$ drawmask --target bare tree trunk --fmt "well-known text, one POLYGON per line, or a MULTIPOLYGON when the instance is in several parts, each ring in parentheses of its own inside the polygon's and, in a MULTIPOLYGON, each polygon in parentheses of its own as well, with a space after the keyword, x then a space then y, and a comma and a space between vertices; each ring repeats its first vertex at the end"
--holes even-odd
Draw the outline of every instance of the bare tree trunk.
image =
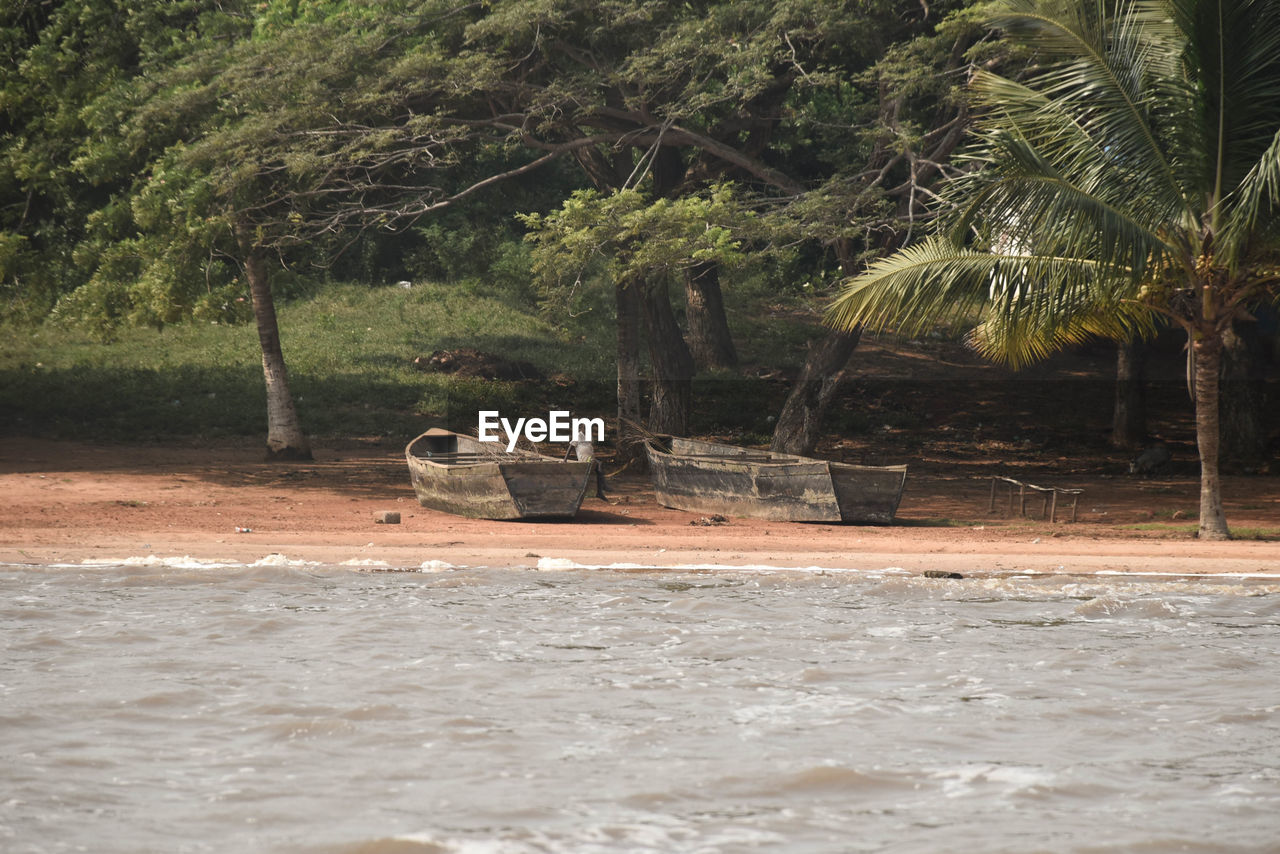
POLYGON ((820 341, 810 343, 806 361, 798 378, 784 405, 775 429, 770 449, 776 452, 806 455, 812 453, 820 437, 823 419, 840 383, 842 371, 858 344, 862 331, 860 327, 851 331, 833 331, 820 341))
POLYGON ((653 388, 648 427, 653 432, 682 436, 687 435, 691 405, 691 382, 695 371, 693 359, 682 336, 671 305, 668 285, 666 277, 647 283, 643 297, 650 360, 653 371, 653 388))
POLYGON ((1146 347, 1143 341, 1136 336, 1117 344, 1117 374, 1113 415, 1112 442, 1113 447, 1129 449, 1139 447, 1146 441, 1147 433, 1145 403, 1145 371, 1146 347))
POLYGON ((705 262, 685 271, 686 308, 688 332, 688 345, 696 364, 708 369, 730 369, 738 366, 738 359, 726 318, 723 297, 719 280, 719 266, 714 262, 705 262))
POLYGON ((1223 509, 1219 465, 1220 424, 1219 403, 1220 369, 1223 343, 1220 336, 1201 334, 1195 337, 1193 345, 1196 431, 1201 470, 1199 538, 1209 540, 1225 540, 1231 537, 1223 509))
POLYGON ((640 352, 641 302, 637 284, 619 281, 615 283, 616 323, 617 402, 617 445, 619 458, 629 460, 642 457, 637 428, 641 424, 640 403, 640 352))
POLYGON ((302 429, 288 385, 287 370, 281 346, 276 313, 263 254, 244 230, 237 232, 242 251, 260 343, 266 392, 268 428, 267 445, 267 459, 282 460, 309 460, 313 458, 308 439, 302 429))

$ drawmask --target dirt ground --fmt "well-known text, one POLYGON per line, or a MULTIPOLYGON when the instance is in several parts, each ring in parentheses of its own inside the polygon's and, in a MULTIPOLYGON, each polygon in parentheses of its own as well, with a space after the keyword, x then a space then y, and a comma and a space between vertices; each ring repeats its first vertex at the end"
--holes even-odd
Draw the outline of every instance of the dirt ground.
POLYGON ((586 565, 635 564, 658 567, 708 565, 944 570, 970 574, 997 572, 1280 573, 1280 479, 1272 476, 1227 477, 1225 487, 1227 516, 1235 531, 1248 537, 1225 543, 1198 542, 1193 535, 1199 488, 1193 473, 1139 480, 1122 474, 1033 472, 1035 482, 1082 489, 1075 522, 1061 506, 1057 523, 1040 518, 1040 503, 1032 501, 1026 517, 1010 513, 1005 492, 991 511, 991 473, 1020 472, 1008 465, 921 460, 911 470, 896 524, 889 526, 777 523, 740 519, 708 525, 696 514, 659 507, 643 478, 623 474, 611 480, 611 503, 589 498, 574 522, 491 522, 467 520, 420 507, 414 499, 400 445, 370 441, 318 447, 315 462, 285 466, 266 463, 259 444, 116 446, 11 438, 0 442, 0 562, 49 565, 150 557, 250 563, 274 556, 324 563, 416 568, 435 560, 458 566, 559 566, 563 560, 586 565), (380 524, 374 519, 381 511, 399 511, 400 524, 380 524))
MULTIPOLYGON (((701 516, 656 505, 645 477, 622 472, 610 478, 610 502, 588 499, 574 522, 479 522, 421 508, 412 493, 402 449, 410 436, 316 444, 314 463, 267 464, 261 439, 212 444, 102 445, 23 438, 0 439, 0 562, 46 564, 151 557, 249 563, 269 558, 416 568, 434 561, 461 566, 531 566, 636 564, 657 567, 712 565, 938 570, 966 573, 1013 572, 1280 573, 1280 478, 1261 467, 1224 478, 1226 515, 1238 539, 1225 543, 1199 542, 1194 535, 1198 510, 1198 465, 1179 340, 1153 344, 1146 373, 1149 440, 1168 447, 1173 461, 1155 477, 1131 477, 1127 463, 1137 451, 1113 449, 1109 434, 1115 384, 1113 346, 1088 347, 1016 373, 982 360, 960 343, 932 338, 920 341, 864 340, 855 355, 815 456, 864 464, 909 464, 909 475, 898 515, 893 526, 775 523, 737 518, 706 526, 701 516), (1072 522, 1070 505, 1059 508, 1057 522, 1042 519, 1039 500, 1014 513, 1002 488, 992 509, 992 476, 1082 490, 1072 522), (378 524, 374 517, 385 510, 400 512, 400 524, 378 524)), ((785 394, 788 378, 763 367, 743 366, 785 394)), ((1280 426, 1280 394, 1272 388, 1267 423, 1280 426)))

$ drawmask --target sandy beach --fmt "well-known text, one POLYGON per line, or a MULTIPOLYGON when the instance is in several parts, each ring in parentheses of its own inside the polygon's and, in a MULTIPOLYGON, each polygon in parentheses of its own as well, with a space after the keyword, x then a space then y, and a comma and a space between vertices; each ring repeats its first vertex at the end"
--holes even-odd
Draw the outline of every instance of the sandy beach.
POLYGON ((590 498, 574 522, 490 522, 465 519, 419 507, 413 495, 400 447, 374 442, 317 447, 314 462, 288 466, 266 463, 256 443, 221 443, 212 447, 176 444, 115 446, 28 439, 0 440, 0 562, 48 565, 146 558, 242 563, 282 560, 410 569, 431 566, 543 567, 624 565, 642 567, 734 566, 813 567, 836 570, 941 570, 967 574, 1022 572, 1030 573, 1280 574, 1280 546, 1271 538, 1280 527, 1280 484, 1274 476, 1226 480, 1228 518, 1235 530, 1254 538, 1222 543, 1198 542, 1190 532, 1198 495, 1195 479, 1076 478, 1058 485, 1083 489, 1075 522, 1042 520, 1036 505, 1026 518, 1010 514, 1003 498, 990 510, 990 476, 950 476, 945 467, 919 466, 910 473, 896 523, 890 526, 777 523, 743 519, 715 520, 657 506, 644 478, 622 475, 611 480, 610 502, 590 498), (376 522, 383 511, 400 512, 399 525, 376 522))

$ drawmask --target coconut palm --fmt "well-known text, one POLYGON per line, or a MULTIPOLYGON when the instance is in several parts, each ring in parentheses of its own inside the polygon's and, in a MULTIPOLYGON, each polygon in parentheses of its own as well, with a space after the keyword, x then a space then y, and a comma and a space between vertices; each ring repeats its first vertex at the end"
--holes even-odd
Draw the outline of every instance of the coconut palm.
POLYGON ((1230 537, 1222 506, 1218 461, 1219 372, 1224 332, 1254 304, 1274 293, 1280 268, 1280 38, 1280 0, 1006 0, 991 23, 1032 52, 1037 63, 1021 81, 979 72, 971 82, 979 112, 970 172, 947 188, 950 209, 936 235, 876 263, 846 285, 831 307, 827 321, 840 328, 891 327, 910 334, 949 316, 981 316, 972 337, 982 352, 1018 365, 1095 334, 1122 338, 1165 315, 1188 331, 1201 468, 1200 536, 1211 540, 1230 537))

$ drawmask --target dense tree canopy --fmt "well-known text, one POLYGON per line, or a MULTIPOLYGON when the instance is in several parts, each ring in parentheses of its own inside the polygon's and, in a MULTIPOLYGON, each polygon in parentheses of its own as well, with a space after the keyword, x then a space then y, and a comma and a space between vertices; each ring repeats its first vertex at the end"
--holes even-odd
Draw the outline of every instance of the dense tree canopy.
MULTIPOLYGON (((918 208, 927 185, 921 173, 937 169, 960 129, 949 80, 932 74, 939 63, 957 68, 973 27, 963 23, 933 30, 949 7, 882 0, 876 3, 600 3, 512 0, 480 6, 442 2, 186 3, 122 4, 105 0, 70 0, 62 3, 19 3, 5 14, 4 43, 11 67, 4 79, 4 180, 11 203, 4 211, 6 257, 21 255, 43 269, 63 269, 64 281, 35 290, 57 299, 96 271, 103 287, 145 274, 142 268, 120 271, 121 258, 170 258, 162 279, 191 278, 179 255, 204 266, 217 239, 208 222, 234 210, 276 248, 331 234, 339 247, 356 230, 420 215, 499 175, 523 176, 544 160, 573 156, 601 190, 651 182, 658 197, 729 176, 796 204, 796 217, 825 235, 864 233, 894 220, 885 197, 918 208), (115 243, 168 230, 165 253, 136 246, 112 252, 115 243), (80 261, 56 264, 53 242, 65 253, 80 245, 80 261), (935 37, 924 49, 911 40, 921 34, 935 37), (41 242, 44 226, 64 231, 41 242), (466 170, 483 159, 487 174, 466 170)), ((154 317, 151 295, 116 292, 102 303, 137 302, 124 313, 142 320, 163 320, 194 308, 186 293, 154 317)), ((30 285, 6 265, 4 282, 11 289, 30 285)))
POLYGON ((19 0, 0 11, 0 181, 0 291, 5 297, 0 313, 32 319, 41 318, 58 298, 79 287, 101 262, 100 247, 131 232, 119 224, 130 219, 129 192, 150 161, 178 137, 156 136, 130 145, 119 125, 132 108, 132 82, 176 63, 201 40, 226 41, 240 25, 235 3, 124 3, 113 0, 70 0, 54 3, 19 0))

